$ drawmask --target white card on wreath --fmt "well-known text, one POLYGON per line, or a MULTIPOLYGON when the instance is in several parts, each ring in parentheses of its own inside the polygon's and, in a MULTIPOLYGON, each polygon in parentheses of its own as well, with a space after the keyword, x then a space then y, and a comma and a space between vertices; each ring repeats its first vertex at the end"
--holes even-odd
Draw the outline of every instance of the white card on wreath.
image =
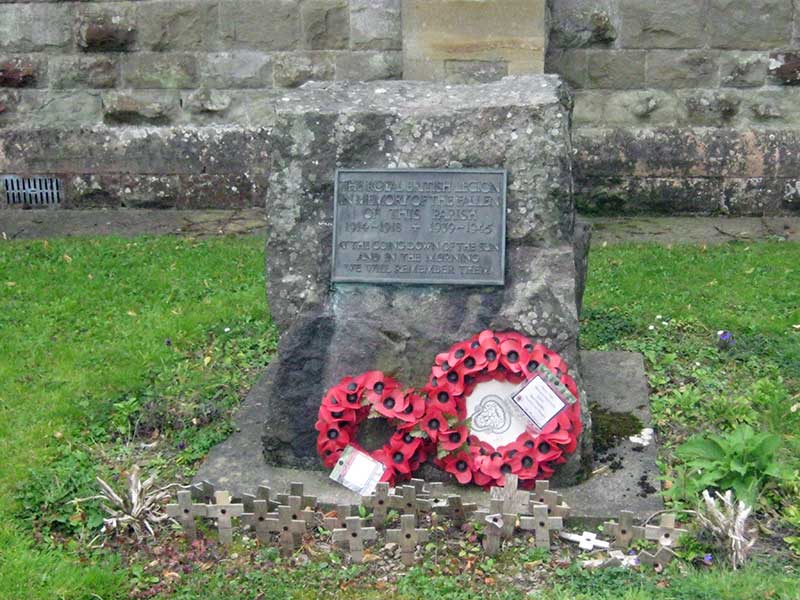
POLYGON ((569 391, 547 367, 540 366, 532 379, 526 383, 511 396, 513 400, 538 429, 542 429, 571 404, 577 400, 569 391))
POLYGON ((372 494, 386 471, 385 465, 363 452, 351 446, 347 446, 342 453, 330 475, 331 479, 362 496, 367 496, 372 494))

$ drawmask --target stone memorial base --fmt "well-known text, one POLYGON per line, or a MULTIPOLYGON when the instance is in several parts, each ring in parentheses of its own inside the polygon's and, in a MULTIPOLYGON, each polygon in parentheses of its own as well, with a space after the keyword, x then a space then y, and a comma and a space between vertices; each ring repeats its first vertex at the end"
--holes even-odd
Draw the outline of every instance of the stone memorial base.
MULTIPOLYGON (((195 482, 206 480, 238 497, 243 493, 253 493, 259 484, 265 483, 275 491, 282 491, 288 482, 304 482, 306 492, 317 497, 326 506, 360 502, 356 494, 330 480, 325 471, 272 466, 264 460, 261 443, 263 402, 273 384, 277 364, 273 363, 251 391, 236 417, 237 432, 212 450, 195 477, 195 482)), ((632 510, 638 518, 645 518, 664 507, 659 492, 645 493, 640 484, 645 480, 658 489, 657 446, 655 442, 643 447, 624 439, 613 451, 622 467, 614 471, 604 465, 595 465, 596 474, 578 485, 558 488, 572 509, 571 516, 592 525, 617 516, 620 510, 632 510)), ((589 400, 605 410, 636 415, 646 428, 650 422, 648 387, 641 355, 621 352, 582 352, 583 380, 589 400)), ((447 484, 445 493, 460 494, 467 501, 486 502, 486 493, 474 486, 447 484)))
MULTIPOLYGON (((251 417, 263 427, 263 453, 267 462, 279 467, 320 469, 314 426, 323 394, 343 377, 380 369, 406 386, 420 388, 427 383, 437 354, 485 329, 519 332, 559 353, 570 365, 570 374, 581 384, 577 346, 580 304, 585 276, 588 231, 576 226, 572 188, 570 127, 571 99, 559 78, 551 76, 524 76, 481 85, 448 85, 424 82, 398 82, 311 84, 287 93, 276 102, 272 133, 271 174, 267 197, 267 288, 272 316, 283 334, 269 377, 256 391, 261 409, 251 417), (334 184, 338 169, 489 169, 506 171, 505 273, 500 272, 501 285, 466 285, 347 283, 331 283, 331 260, 334 249, 334 184)), ((574 483, 591 464, 591 421, 585 397, 580 397, 585 432, 577 450, 557 472, 560 482, 574 483)), ((432 196, 433 183, 422 181, 426 201, 438 206, 457 201, 466 218, 481 199, 447 192, 432 196)), ((401 237, 413 238, 413 225, 406 210, 396 221, 383 224, 403 227, 401 237)), ((482 237, 455 232, 453 242, 473 244, 482 237)), ((375 194, 360 200, 383 208, 384 196, 375 194)), ((456 268, 470 265, 462 257, 453 255, 456 268)), ((482 219, 468 221, 479 230, 482 219)))

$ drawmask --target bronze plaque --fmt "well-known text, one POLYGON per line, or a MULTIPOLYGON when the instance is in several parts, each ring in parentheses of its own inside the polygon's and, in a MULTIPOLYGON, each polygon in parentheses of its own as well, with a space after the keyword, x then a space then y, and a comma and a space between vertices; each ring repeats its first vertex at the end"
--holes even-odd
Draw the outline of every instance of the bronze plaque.
POLYGON ((374 170, 340 169, 336 173, 335 192, 332 283, 419 284, 485 286, 504 286, 507 178, 505 170, 473 169, 422 169, 374 170))

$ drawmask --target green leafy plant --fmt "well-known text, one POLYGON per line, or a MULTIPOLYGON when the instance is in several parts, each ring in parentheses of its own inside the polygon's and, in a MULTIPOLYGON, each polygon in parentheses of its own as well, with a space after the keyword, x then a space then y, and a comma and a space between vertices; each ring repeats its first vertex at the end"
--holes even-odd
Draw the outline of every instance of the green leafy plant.
POLYGON ((737 497, 751 506, 755 504, 765 483, 772 480, 789 480, 793 475, 792 470, 779 462, 778 453, 782 443, 781 437, 775 434, 755 431, 750 426, 744 425, 725 435, 695 435, 676 450, 676 456, 684 461, 686 469, 683 477, 676 478, 674 485, 667 493, 677 500, 693 500, 705 489, 725 490, 733 490, 737 497))

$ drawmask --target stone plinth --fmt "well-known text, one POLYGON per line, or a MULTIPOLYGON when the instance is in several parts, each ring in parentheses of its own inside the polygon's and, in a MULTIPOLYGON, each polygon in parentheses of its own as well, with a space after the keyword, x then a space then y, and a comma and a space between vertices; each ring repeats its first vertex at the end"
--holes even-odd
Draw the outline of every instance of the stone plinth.
MULTIPOLYGON (((380 368, 409 386, 424 386, 436 354, 484 329, 518 330, 560 352, 577 373, 578 304, 582 291, 586 246, 583 234, 576 247, 571 169, 570 101, 559 79, 549 76, 511 78, 478 86, 445 86, 441 84, 398 82, 367 84, 311 84, 277 100, 268 193, 267 283, 271 312, 283 334, 269 384, 263 387, 264 454, 269 463, 285 466, 319 468, 313 427, 323 392, 344 376, 380 368), (342 284, 331 286, 332 224, 335 169, 339 168, 500 168, 508 171, 506 285, 494 287, 342 284)), ((567 479, 574 478, 585 456, 579 451, 562 471, 567 479)))
POLYGON ((403 0, 402 21, 403 31, 404 79, 463 82, 495 80, 505 75, 538 74, 544 72, 544 57, 547 44, 546 0, 403 0))

